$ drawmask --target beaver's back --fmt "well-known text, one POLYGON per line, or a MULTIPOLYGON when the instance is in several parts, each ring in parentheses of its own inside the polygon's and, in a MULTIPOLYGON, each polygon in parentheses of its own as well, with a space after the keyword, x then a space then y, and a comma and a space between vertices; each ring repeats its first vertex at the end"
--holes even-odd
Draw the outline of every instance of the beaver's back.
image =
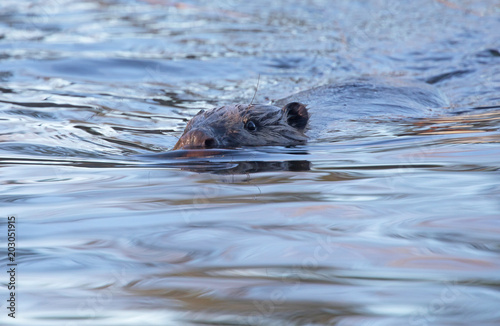
POLYGON ((398 79, 366 79, 349 80, 343 83, 324 85, 300 92, 274 102, 273 104, 279 107, 291 102, 299 102, 306 105, 310 113, 309 130, 323 130, 330 125, 334 125, 340 121, 364 120, 368 118, 382 119, 387 118, 413 118, 426 117, 440 113, 440 109, 448 107, 449 103, 445 95, 436 88, 429 84, 398 79))

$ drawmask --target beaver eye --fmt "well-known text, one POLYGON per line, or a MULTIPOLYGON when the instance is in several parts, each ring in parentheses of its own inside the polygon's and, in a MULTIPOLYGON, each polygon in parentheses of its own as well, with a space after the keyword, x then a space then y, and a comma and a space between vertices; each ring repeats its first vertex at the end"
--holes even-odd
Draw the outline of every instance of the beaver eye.
POLYGON ((246 127, 244 128, 250 131, 255 131, 257 128, 256 124, 252 121, 251 120, 246 122, 244 127, 246 127))

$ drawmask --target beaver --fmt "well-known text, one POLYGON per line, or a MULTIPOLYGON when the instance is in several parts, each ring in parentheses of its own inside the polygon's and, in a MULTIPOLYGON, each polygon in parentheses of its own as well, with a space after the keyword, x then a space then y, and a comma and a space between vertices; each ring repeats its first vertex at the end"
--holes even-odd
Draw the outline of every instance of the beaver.
POLYGON ((440 91, 428 84, 404 80, 364 78, 341 83, 324 85, 307 90, 276 101, 271 104, 236 104, 223 106, 209 110, 202 110, 190 120, 173 150, 182 149, 233 148, 270 145, 291 146, 305 144, 311 137, 317 138, 320 131, 329 131, 336 122, 343 121, 389 118, 420 117, 430 115, 434 109, 448 107, 448 100, 440 91))

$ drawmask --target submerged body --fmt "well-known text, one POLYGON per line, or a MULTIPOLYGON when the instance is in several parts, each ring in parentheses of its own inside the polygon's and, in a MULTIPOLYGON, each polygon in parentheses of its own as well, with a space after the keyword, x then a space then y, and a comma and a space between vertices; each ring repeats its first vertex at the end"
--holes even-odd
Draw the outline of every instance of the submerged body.
POLYGON ((300 145, 326 131, 340 121, 388 118, 405 118, 430 116, 433 110, 449 106, 446 97, 437 89, 427 84, 396 80, 382 80, 363 79, 341 84, 325 85, 307 90, 276 101, 271 105, 254 104, 250 105, 240 104, 224 106, 210 110, 202 110, 188 123, 183 134, 173 149, 210 148, 233 148, 247 146, 280 145, 285 146, 300 145))

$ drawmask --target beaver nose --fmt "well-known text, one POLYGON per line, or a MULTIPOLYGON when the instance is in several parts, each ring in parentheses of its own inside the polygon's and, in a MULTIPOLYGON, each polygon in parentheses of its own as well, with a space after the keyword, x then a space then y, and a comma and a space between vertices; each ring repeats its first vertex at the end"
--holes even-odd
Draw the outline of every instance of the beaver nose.
POLYGON ((208 135, 203 131, 198 129, 196 129, 188 132, 181 136, 181 137, 176 144, 172 150, 180 149, 201 148, 212 148, 216 147, 216 140, 212 137, 208 135))

